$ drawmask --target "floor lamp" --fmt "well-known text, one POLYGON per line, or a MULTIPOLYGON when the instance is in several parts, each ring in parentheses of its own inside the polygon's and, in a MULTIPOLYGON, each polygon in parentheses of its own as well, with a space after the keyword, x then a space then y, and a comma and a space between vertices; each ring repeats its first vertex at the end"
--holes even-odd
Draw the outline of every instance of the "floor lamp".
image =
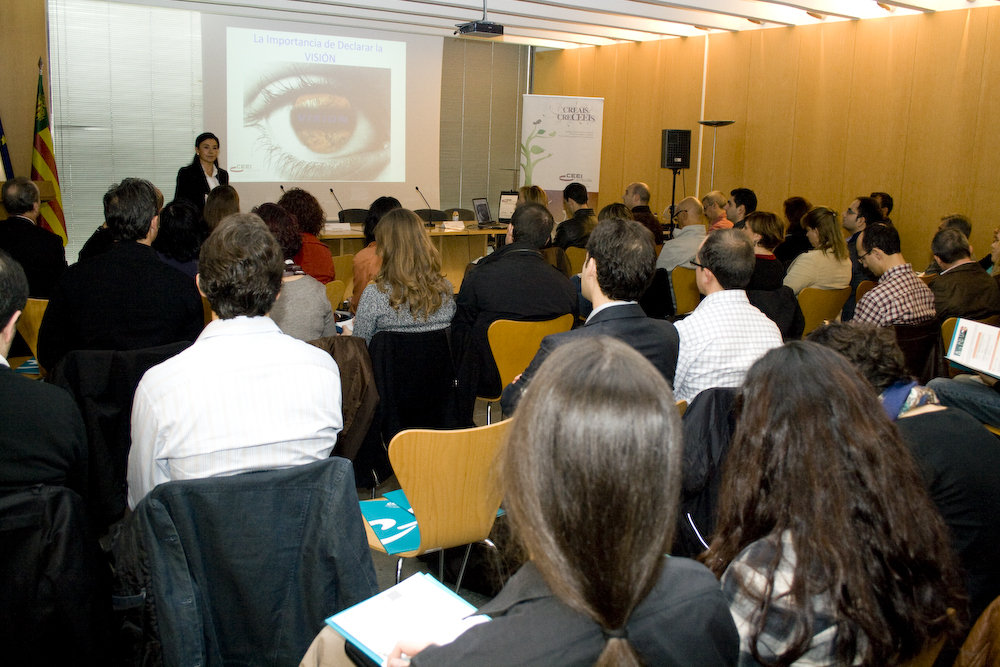
POLYGON ((714 177, 716 154, 717 131, 719 127, 727 126, 733 124, 735 120, 700 120, 698 124, 705 126, 714 128, 713 141, 713 149, 712 166, 710 191, 714 190, 714 177))

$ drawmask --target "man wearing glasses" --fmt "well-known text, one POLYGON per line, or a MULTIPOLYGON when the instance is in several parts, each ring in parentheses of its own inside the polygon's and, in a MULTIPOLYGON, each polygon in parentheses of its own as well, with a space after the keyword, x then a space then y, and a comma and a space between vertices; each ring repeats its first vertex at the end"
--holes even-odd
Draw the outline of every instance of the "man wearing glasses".
POLYGON ((677 266, 694 267, 690 264, 706 235, 706 229, 704 212, 700 201, 694 197, 687 197, 676 204, 674 217, 675 231, 672 239, 665 241, 656 262, 656 269, 664 269, 669 273, 677 266))
POLYGON ((842 321, 847 321, 853 318, 855 307, 855 296, 858 285, 865 280, 871 280, 875 277, 863 267, 858 258, 857 247, 857 239, 868 224, 872 224, 883 219, 882 214, 877 201, 870 197, 856 197, 844 212, 842 225, 851 235, 846 242, 852 264, 852 276, 850 286, 850 294, 843 308, 841 317, 842 321))

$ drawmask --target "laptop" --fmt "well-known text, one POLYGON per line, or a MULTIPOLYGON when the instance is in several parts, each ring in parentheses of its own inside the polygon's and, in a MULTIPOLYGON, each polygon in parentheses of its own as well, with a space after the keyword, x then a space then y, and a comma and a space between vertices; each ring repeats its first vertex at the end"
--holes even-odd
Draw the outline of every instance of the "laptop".
POLYGON ((500 223, 505 225, 509 223, 517 205, 518 191, 503 191, 500 195, 498 210, 498 218, 500 223))
POLYGON ((506 229, 506 224, 502 225, 493 221, 487 199, 484 197, 480 198, 473 198, 472 203, 479 229, 506 229))

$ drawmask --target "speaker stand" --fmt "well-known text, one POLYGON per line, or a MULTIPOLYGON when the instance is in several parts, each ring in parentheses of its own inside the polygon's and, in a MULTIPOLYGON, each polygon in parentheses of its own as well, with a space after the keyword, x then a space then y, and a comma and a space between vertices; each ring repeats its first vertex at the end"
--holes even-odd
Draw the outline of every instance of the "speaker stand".
POLYGON ((669 210, 669 216, 670 216, 667 229, 670 238, 673 238, 673 234, 675 227, 674 219, 675 217, 675 204, 676 182, 677 177, 681 169, 679 168, 672 168, 671 171, 673 172, 672 179, 672 187, 671 202, 669 210))
POLYGON ((735 120, 699 120, 699 124, 714 128, 713 139, 713 150, 712 165, 710 187, 710 191, 714 191, 714 177, 716 157, 717 132, 719 127, 727 126, 733 124, 735 120))

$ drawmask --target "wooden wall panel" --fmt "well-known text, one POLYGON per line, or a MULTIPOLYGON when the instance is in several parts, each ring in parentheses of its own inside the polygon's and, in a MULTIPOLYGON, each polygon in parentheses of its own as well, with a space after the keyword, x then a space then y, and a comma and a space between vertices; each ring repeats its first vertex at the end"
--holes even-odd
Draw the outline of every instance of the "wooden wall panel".
POLYGON ((622 49, 615 47, 598 47, 594 49, 595 66, 594 89, 587 95, 604 98, 603 111, 603 129, 616 128, 613 132, 602 131, 602 147, 599 191, 605 192, 602 198, 598 192, 597 199, 590 202, 599 208, 605 204, 620 199, 622 192, 613 185, 622 183, 628 128, 633 118, 643 115, 630 108, 630 91, 628 85, 629 60, 633 49, 622 49), (608 95, 601 91, 612 91, 608 95))
POLYGON ((800 31, 790 28, 752 32, 748 84, 746 121, 743 133, 745 144, 742 182, 725 183, 722 189, 727 192, 738 186, 750 187, 758 195, 758 209, 781 214, 783 201, 788 195, 791 176, 791 161, 794 131, 794 113, 797 95, 800 31))
MULTIPOLYGON (((714 180, 715 189, 727 191, 744 183, 743 165, 746 142, 751 45, 754 38, 751 32, 714 34, 710 36, 704 113, 703 120, 735 120, 736 124, 718 129, 717 153, 714 180)), ((705 128, 701 157, 702 161, 699 197, 711 191, 712 175, 713 128, 705 128)))
POLYGON ((992 231, 1000 225, 997 213, 997 204, 1000 193, 1000 107, 996 100, 996 87, 1000 79, 1000 7, 989 9, 989 17, 987 21, 986 49, 983 61, 984 68, 978 96, 978 111, 973 152, 967 162, 971 170, 968 188, 963 188, 959 195, 961 201, 954 206, 954 210, 967 212, 973 222, 973 232, 970 240, 978 256, 988 253, 992 237, 992 231))

